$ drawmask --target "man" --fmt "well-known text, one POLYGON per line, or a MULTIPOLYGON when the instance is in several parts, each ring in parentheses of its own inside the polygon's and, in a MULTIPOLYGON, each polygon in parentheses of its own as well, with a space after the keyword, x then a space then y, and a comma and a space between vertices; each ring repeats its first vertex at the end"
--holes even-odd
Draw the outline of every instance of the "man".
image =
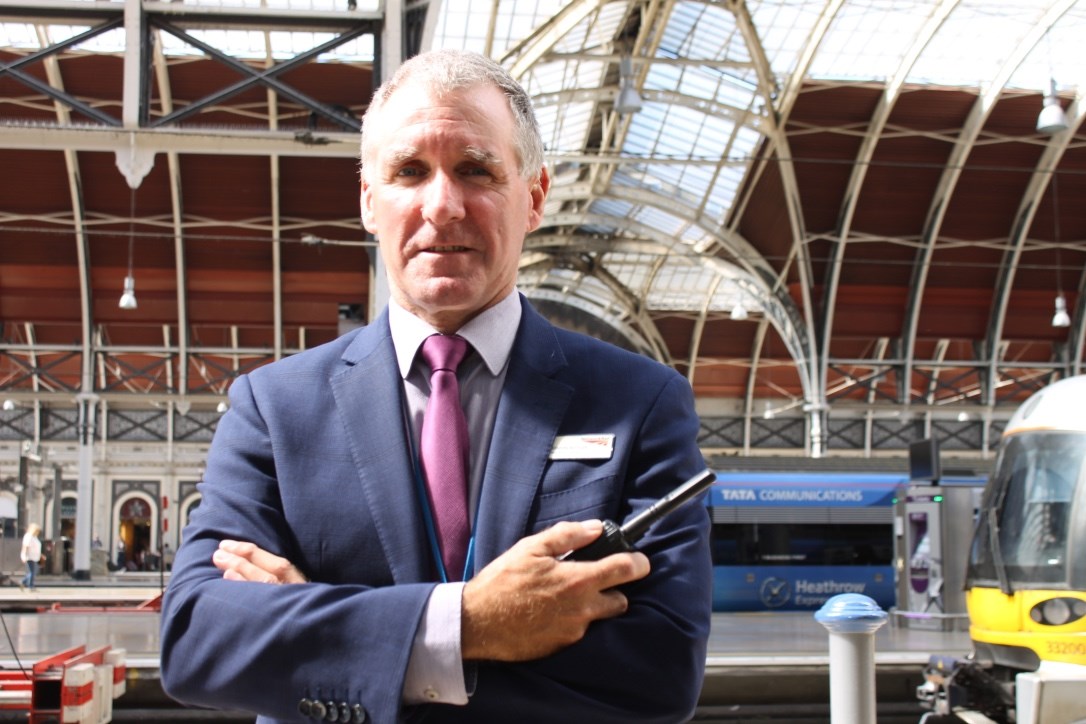
POLYGON ((24 591, 36 591, 36 578, 42 554, 42 543, 39 537, 42 528, 36 523, 30 523, 23 538, 20 553, 20 559, 26 566, 27 570, 19 585, 20 589, 24 591))
POLYGON ((549 183, 539 132, 526 94, 499 66, 476 54, 438 51, 413 58, 376 94, 363 123, 361 202, 363 224, 378 237, 391 288, 390 307, 367 327, 237 379, 209 455, 200 505, 178 551, 162 615, 162 681, 168 693, 185 702, 258 712, 264 721, 589 722, 675 722, 691 716, 701 686, 711 606, 707 513, 700 505, 687 505, 655 525, 634 551, 587 562, 561 559, 599 537, 603 517, 622 521, 705 467, 695 441, 698 425, 689 384, 672 369, 597 341, 552 327, 514 290, 523 237, 540 225, 549 183), (468 502, 471 540, 463 573, 444 564, 420 460, 420 432, 430 388, 423 341, 435 333, 463 337, 472 347, 456 371, 469 428, 468 502))

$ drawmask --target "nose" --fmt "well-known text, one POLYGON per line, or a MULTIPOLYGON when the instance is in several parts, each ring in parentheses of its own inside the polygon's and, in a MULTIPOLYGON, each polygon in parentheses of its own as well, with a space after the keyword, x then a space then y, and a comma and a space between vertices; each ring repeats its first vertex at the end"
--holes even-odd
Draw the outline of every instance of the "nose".
POLYGON ((462 219, 464 215, 464 205, 463 190, 457 178, 444 171, 439 170, 431 174, 425 185, 423 204, 423 214, 425 219, 436 226, 441 226, 462 219))

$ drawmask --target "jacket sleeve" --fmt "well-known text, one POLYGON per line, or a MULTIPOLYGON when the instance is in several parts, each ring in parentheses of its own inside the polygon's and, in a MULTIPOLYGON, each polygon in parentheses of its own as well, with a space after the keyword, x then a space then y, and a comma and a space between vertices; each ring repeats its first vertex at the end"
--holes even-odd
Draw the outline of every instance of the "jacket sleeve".
MULTIPOLYGON (((287 520, 270 433, 254 398, 249 379, 241 376, 230 389, 231 410, 220 420, 200 488, 203 497, 184 533, 164 602, 161 631, 161 678, 166 693, 180 701, 214 708, 241 709, 276 718, 299 720, 311 701, 364 709, 370 721, 393 722, 400 716, 402 682, 415 632, 433 584, 367 585, 345 581, 328 581, 284 586, 224 580, 211 561, 220 539, 247 540, 296 562, 310 578, 322 569, 313 562, 322 545, 315 531, 298 530, 305 522, 287 520)), ((380 555, 367 556, 364 548, 356 551, 351 566, 373 566, 375 582, 381 580, 380 555)), ((326 495, 311 505, 335 511, 337 500, 326 495)))

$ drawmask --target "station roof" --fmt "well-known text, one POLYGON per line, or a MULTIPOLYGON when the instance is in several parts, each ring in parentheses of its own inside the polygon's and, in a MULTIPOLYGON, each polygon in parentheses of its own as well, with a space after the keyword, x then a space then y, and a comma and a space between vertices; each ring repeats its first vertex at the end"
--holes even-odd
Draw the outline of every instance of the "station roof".
MULTIPOLYGON (((1086 2, 1066 0, 984 2, 576 0, 448 0, 409 6, 400 33, 407 48, 460 47, 487 53, 511 69, 535 100, 554 181, 543 227, 527 239, 518 285, 551 319, 656 357, 687 374, 700 401, 727 401, 748 415, 852 408, 900 414, 917 409, 975 410, 982 414, 1012 407, 1045 382, 1082 371, 1086 316, 1086 133, 1082 128, 1086 51, 1086 2), (1052 87, 1069 127, 1053 134, 1037 131, 1038 116, 1052 87), (1070 326, 1051 325, 1057 294, 1066 300, 1070 326), (632 89, 640 108, 622 106, 632 89)), ((358 223, 357 127, 394 36, 378 3, 319 0, 198 0, 128 3, 118 0, 0 0, 0 317, 0 395, 68 399, 81 389, 115 397, 215 399, 238 372, 333 338, 345 327, 368 320, 373 246, 358 223), (126 275, 134 277, 137 309, 117 307, 126 275)))

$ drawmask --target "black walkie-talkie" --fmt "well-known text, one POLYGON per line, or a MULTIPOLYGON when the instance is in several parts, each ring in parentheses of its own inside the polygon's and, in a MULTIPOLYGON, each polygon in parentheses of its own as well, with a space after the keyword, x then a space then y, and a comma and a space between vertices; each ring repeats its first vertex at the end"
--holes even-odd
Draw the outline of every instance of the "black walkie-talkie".
POLYGON ((650 526, 665 515, 706 490, 716 478, 715 473, 706 469, 688 480, 652 505, 620 526, 610 520, 603 520, 603 530, 600 537, 585 547, 571 551, 560 558, 563 560, 586 561, 598 560, 610 554, 633 550, 633 545, 643 536, 650 526))

